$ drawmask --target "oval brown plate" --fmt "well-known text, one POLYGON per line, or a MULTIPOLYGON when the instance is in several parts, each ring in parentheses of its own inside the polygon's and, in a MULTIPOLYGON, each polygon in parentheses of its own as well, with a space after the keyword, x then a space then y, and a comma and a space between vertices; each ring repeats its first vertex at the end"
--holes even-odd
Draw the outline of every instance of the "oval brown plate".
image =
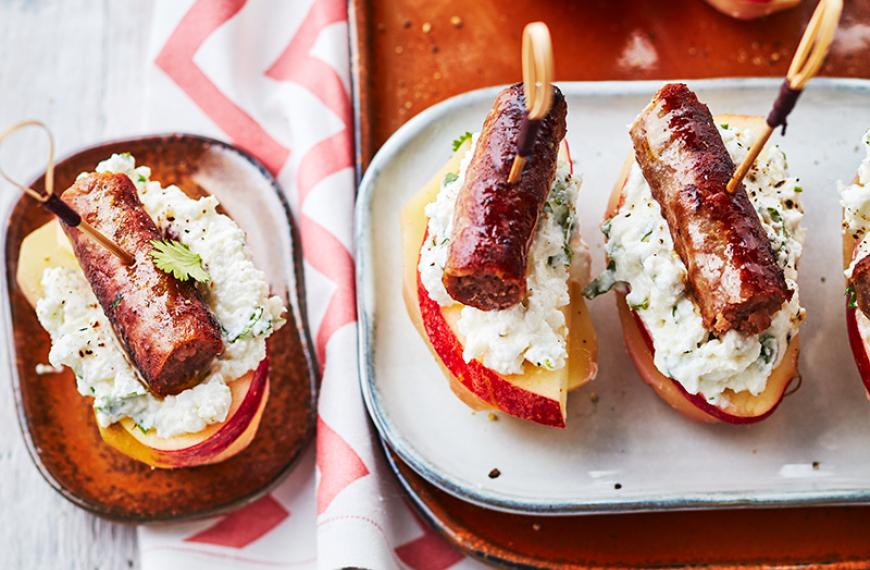
POLYGON ((721 568, 795 567, 799 566, 849 569, 870 567, 870 542, 866 539, 870 528, 870 507, 834 507, 794 510, 787 517, 782 509, 732 510, 552 517, 510 514, 485 509, 451 496, 426 482, 398 457, 382 440, 382 445, 389 465, 417 512, 452 544, 470 556, 505 568, 540 569, 653 567, 660 568, 686 568, 690 567, 721 568), (679 543, 673 543, 673 537, 679 537, 679 543))
MULTIPOLYGON (((267 348, 270 360, 270 396, 257 434, 247 450, 220 464, 170 471, 153 469, 114 450, 101 440, 89 399, 78 395, 71 371, 40 376, 35 373, 36 364, 47 362, 50 340, 15 281, 21 239, 51 218, 31 198, 20 198, 6 221, 3 276, 8 296, 4 305, 13 387, 20 425, 33 461, 49 484, 73 503, 102 517, 130 522, 148 522, 188 519, 215 514, 241 506, 263 495, 288 473, 313 435, 316 392, 316 363, 306 324, 301 259, 295 225, 278 183, 258 161, 227 143, 193 135, 173 134, 112 142, 85 149, 57 163, 55 177, 57 189, 66 189, 80 172, 93 170, 99 162, 114 153, 131 152, 139 164, 151 166, 153 179, 165 185, 176 184, 190 195, 214 194, 224 209, 248 234, 248 243, 258 267, 266 273, 274 294, 282 295, 288 307, 287 324, 269 339, 267 348)), ((31 186, 42 190, 42 177, 31 186)))

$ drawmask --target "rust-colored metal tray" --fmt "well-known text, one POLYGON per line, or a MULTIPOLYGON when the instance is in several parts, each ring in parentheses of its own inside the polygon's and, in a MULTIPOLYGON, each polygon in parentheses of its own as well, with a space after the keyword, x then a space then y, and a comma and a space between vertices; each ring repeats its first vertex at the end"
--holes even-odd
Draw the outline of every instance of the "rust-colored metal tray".
MULTIPOLYGON (((50 216, 29 198, 20 198, 5 223, 4 273, 6 297, 5 307, 12 380, 20 425, 34 463, 51 486, 76 505, 103 517, 130 522, 178 520, 211 515, 244 505, 268 491, 288 473, 313 434, 316 387, 316 365, 306 327, 301 262, 295 227, 285 200, 276 181, 260 163, 239 149, 218 141, 191 135, 165 135, 112 142, 87 149, 58 162, 55 173, 57 188, 69 187, 79 172, 92 170, 99 161, 116 152, 132 152, 138 163, 151 166, 154 178, 165 185, 176 184, 191 196, 209 192, 221 200, 222 206, 249 234, 249 244, 258 266, 266 271, 274 292, 283 296, 288 306, 287 324, 269 339, 267 347, 270 360, 270 396, 257 434, 247 450, 220 464, 171 471, 155 469, 126 457, 101 441, 90 402, 77 393, 72 372, 40 376, 35 373, 36 364, 46 362, 51 341, 15 281, 21 239, 48 220, 50 216)), ((42 177, 31 186, 42 190, 42 177)))
POLYGON ((562 517, 529 516, 488 511, 458 499, 430 485, 405 464, 384 444, 388 462, 418 513, 453 543, 475 558, 504 567, 545 569, 642 567, 673 568, 707 567, 752 568, 767 566, 850 568, 866 568, 870 559, 870 542, 867 538, 867 509, 845 507, 820 509, 717 511, 562 517))
MULTIPOLYGON (((519 53, 522 28, 528 21, 541 20, 549 24, 554 40, 557 80, 657 79, 783 75, 816 2, 806 0, 798 7, 754 22, 735 21, 715 11, 701 0, 543 0, 536 2, 489 0, 482 2, 406 0, 351 0, 354 96, 356 111, 357 169, 360 176, 376 151, 399 126, 424 109, 451 96, 483 86, 511 83, 521 78, 519 53)), ((847 567, 870 567, 870 507, 634 514, 549 518, 508 515, 467 504, 429 485, 404 464, 388 455, 401 482, 425 518, 457 547, 478 558, 513 567, 542 568, 573 566, 663 566, 758 567, 772 564, 847 567)), ((870 24, 870 1, 847 1, 839 33, 822 73, 827 76, 870 78, 867 29, 870 24)))
MULTIPOLYGON (((727 18, 701 0, 540 0, 533 2, 506 0, 465 1, 461 0, 351 0, 351 45, 357 129, 357 161, 364 168, 381 144, 403 123, 432 104, 476 88, 515 82, 521 80, 520 51, 523 26, 538 19, 549 25, 553 39, 557 80, 624 80, 766 76, 784 76, 794 50, 815 5, 815 0, 803 0, 799 7, 749 22, 727 18)), ((846 0, 839 33, 821 73, 830 76, 870 78, 867 27, 870 23, 870 1, 846 0)))

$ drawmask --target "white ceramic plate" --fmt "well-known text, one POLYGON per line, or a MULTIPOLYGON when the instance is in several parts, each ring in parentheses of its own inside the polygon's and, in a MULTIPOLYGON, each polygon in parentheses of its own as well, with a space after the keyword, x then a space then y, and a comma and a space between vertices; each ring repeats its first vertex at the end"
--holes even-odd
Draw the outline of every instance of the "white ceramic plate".
MULTIPOLYGON (((568 429, 556 430, 499 414, 499 421, 488 421, 486 413, 473 413, 452 394, 434 359, 407 317, 401 294, 399 207, 451 156, 450 141, 466 130, 478 131, 498 89, 486 89, 461 95, 428 109, 404 125, 379 151, 361 184, 357 213, 357 257, 362 389, 371 415, 380 433, 398 455, 427 480, 460 498, 498 510, 552 514, 774 505, 870 502, 870 407, 850 353, 845 330, 837 180, 851 180, 860 161, 859 141, 870 124, 870 81, 823 79, 811 82, 790 119, 787 138, 776 134, 771 141, 784 147, 792 175, 799 176, 804 190, 808 237, 801 265, 801 299, 809 314, 801 331, 802 389, 787 397, 773 416, 754 426, 704 425, 691 422, 670 409, 639 379, 624 347, 613 295, 605 295, 589 303, 600 343, 598 379, 569 396, 568 429), (487 476, 494 467, 502 473, 496 480, 487 476)), ((602 238, 598 228, 610 192, 631 144, 626 127, 662 83, 658 82, 560 83, 568 102, 568 141, 584 182, 581 193, 582 233, 592 248, 594 273, 602 269, 602 238)), ((714 113, 766 114, 778 90, 779 80, 696 80, 688 82, 714 113)))

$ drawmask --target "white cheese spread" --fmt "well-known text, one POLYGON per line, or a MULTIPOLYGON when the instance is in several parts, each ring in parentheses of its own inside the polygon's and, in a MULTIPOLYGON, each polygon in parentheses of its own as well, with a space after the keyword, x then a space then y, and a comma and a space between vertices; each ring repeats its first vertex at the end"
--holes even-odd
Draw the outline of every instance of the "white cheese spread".
POLYGON ((150 169, 144 166, 136 167, 132 155, 115 155, 98 165, 97 172, 125 173, 134 183, 145 208, 162 232, 183 243, 200 256, 210 281, 197 284, 206 303, 221 325, 224 350, 214 361, 205 379, 199 384, 178 394, 160 399, 148 392, 115 336, 107 319, 83 274, 78 269, 50 268, 43 273, 44 296, 38 301, 36 309, 39 320, 53 339, 48 361, 54 366, 66 365, 75 372, 79 393, 93 398, 98 424, 105 427, 129 416, 145 431, 154 429, 160 438, 198 432, 207 426, 225 420, 232 401, 228 384, 256 367, 266 357, 266 338, 283 324, 284 304, 278 296, 270 296, 265 275, 255 267, 246 246, 244 232, 228 217, 216 211, 218 201, 211 196, 195 200, 188 197, 176 186, 162 187, 159 182, 150 180, 150 169))
POLYGON ((851 235, 858 244, 855 251, 852 262, 845 272, 847 278, 851 277, 855 263, 870 254, 870 235, 867 231, 870 226, 870 130, 868 130, 863 139, 866 150, 866 156, 859 167, 856 182, 849 185, 838 183, 843 211, 843 223, 844 231, 851 235))
MULTIPOLYGON (((580 182, 570 174, 571 164, 560 159, 552 187, 539 221, 529 254, 527 280, 528 296, 523 302, 504 310, 484 311, 468 306, 462 306, 458 326, 466 361, 477 360, 489 369, 502 374, 521 374, 525 363, 553 370, 564 368, 567 358, 567 326, 563 309, 570 303, 569 280, 582 284, 588 279, 589 251, 580 238, 579 226, 575 214, 580 182)), ((437 198, 424 209, 428 220, 428 238, 421 250, 419 269, 423 285, 430 297, 444 307, 458 304, 448 294, 442 282, 443 272, 447 258, 457 196, 463 184, 478 138, 476 133, 462 160, 459 172, 448 174, 443 181, 437 198)))
MULTIPOLYGON (((680 382, 689 393, 702 395, 713 404, 721 400, 726 389, 738 392, 747 390, 756 395, 765 389, 768 377, 781 360, 804 315, 799 301, 796 267, 802 250, 804 231, 800 224, 803 214, 799 198, 802 189, 797 179, 788 176, 785 153, 777 147, 769 147, 763 151, 745 179, 744 186, 766 232, 793 297, 773 316, 771 327, 758 335, 747 335, 733 330, 717 337, 705 329, 698 309, 686 288, 687 271, 674 246, 667 224, 638 165, 634 164, 623 192, 624 201, 620 209, 602 228, 607 240, 605 248, 610 262, 608 269, 587 287, 587 294, 593 295, 604 291, 615 283, 625 284, 627 291, 626 301, 641 319, 655 346, 654 366, 663 374, 680 382)), ((754 139, 753 132, 720 125, 719 130, 735 165, 741 162, 754 139)))

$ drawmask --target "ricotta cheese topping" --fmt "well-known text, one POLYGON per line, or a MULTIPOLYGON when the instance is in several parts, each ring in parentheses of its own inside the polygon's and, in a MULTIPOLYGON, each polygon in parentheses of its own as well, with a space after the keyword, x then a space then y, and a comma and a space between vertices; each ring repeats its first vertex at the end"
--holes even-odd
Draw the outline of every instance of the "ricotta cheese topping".
MULTIPOLYGON (((527 281, 528 296, 523 302, 504 310, 484 311, 468 306, 462 306, 458 326, 466 361, 477 360, 490 369, 502 374, 521 374, 525 363, 553 370, 564 368, 567 358, 567 325, 563 309, 570 303, 569 280, 582 285, 588 279, 589 251, 582 241, 575 213, 580 182, 570 174, 571 164, 560 159, 548 198, 538 223, 529 255, 527 281)), ((473 134, 471 143, 462 160, 459 172, 448 174, 442 182, 437 198, 425 208, 428 221, 428 238, 421 250, 419 269, 423 285, 430 297, 444 307, 459 304, 447 294, 442 281, 443 271, 446 264, 457 196, 464 182, 479 134, 473 134)))
MULTIPOLYGON (((771 327, 758 335, 747 335, 733 330, 717 337, 704 328, 699 310, 686 289, 687 271, 674 246, 667 224, 638 165, 633 165, 624 191, 624 202, 620 209, 602 228, 606 238, 605 249, 610 263, 606 271, 587 287, 587 295, 599 294, 617 283, 627 288, 626 301, 641 319, 655 346, 654 366, 663 374, 680 382, 689 393, 703 395, 711 404, 719 402, 727 388, 735 392, 747 390, 756 395, 764 390, 769 375, 780 362, 792 337, 797 331, 804 314, 799 302, 796 266, 802 250, 804 231, 800 224, 803 214, 799 198, 802 191, 797 179, 788 176, 786 158, 782 150, 774 146, 763 151, 745 179, 744 186, 766 232, 788 285, 795 295, 773 316, 771 327)), ((719 130, 735 165, 740 163, 754 140, 753 132, 720 125, 719 130)))
POLYGON ((204 300, 221 325, 224 348, 201 383, 176 395, 160 399, 148 392, 113 332, 109 322, 82 272, 77 269, 47 268, 41 277, 45 295, 37 302, 36 315, 53 340, 48 360, 53 366, 68 365, 76 375, 78 392, 93 397, 98 424, 106 427, 126 417, 132 418, 144 431, 154 429, 160 438, 198 432, 208 425, 225 421, 231 402, 231 393, 228 384, 256 367, 266 357, 266 338, 284 324, 285 307, 280 297, 270 295, 266 276, 256 268, 247 249, 244 232, 228 217, 217 212, 218 201, 213 197, 190 199, 176 186, 162 187, 159 182, 150 180, 150 168, 143 166, 136 167, 134 158, 128 154, 116 155, 98 165, 97 172, 125 173, 133 182, 146 210, 164 234, 187 245, 191 251, 199 255, 211 280, 197 284, 204 300))
POLYGON ((844 231, 852 235, 858 245, 853 256, 853 260, 845 272, 847 278, 851 277, 855 264, 863 258, 870 254, 870 235, 867 231, 870 226, 870 130, 868 130, 863 139, 866 151, 866 156, 859 167, 856 182, 848 185, 842 183, 838 184, 843 210, 843 223, 844 231))

